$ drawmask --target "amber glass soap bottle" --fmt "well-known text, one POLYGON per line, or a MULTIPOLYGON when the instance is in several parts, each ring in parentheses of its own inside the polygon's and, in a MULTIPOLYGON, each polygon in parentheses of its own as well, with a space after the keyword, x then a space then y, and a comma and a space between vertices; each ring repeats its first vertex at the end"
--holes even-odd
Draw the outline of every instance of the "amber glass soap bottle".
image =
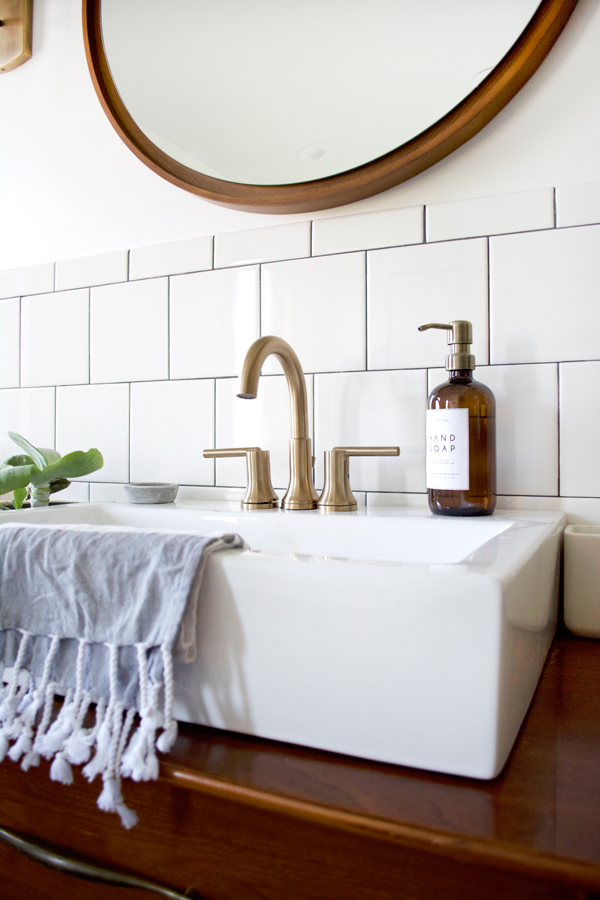
POLYGON ((477 516, 493 514, 496 502, 495 398, 491 390, 473 379, 476 358, 469 352, 472 341, 472 324, 465 320, 456 320, 446 324, 433 323, 420 326, 419 331, 435 328, 447 330, 450 352, 446 359, 446 369, 449 374, 448 380, 434 389, 429 396, 426 426, 427 430, 426 465, 429 506, 433 514, 455 516, 477 516))

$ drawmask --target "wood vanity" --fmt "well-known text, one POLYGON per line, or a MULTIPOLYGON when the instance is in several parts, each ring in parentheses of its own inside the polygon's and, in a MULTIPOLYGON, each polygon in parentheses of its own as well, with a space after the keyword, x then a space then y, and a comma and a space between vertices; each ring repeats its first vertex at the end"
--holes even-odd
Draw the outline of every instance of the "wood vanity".
MULTIPOLYGON (((174 751, 162 760, 160 781, 148 784, 123 784, 127 802, 140 815, 140 822, 130 833, 122 830, 118 818, 95 810, 99 784, 88 785, 79 772, 70 788, 49 781, 47 762, 26 774, 8 760, 0 765, 0 826, 33 840, 49 844, 63 854, 151 880, 187 896, 215 900, 434 900, 542 900, 600 900, 600 641, 579 639, 561 631, 554 640, 538 689, 504 773, 491 782, 434 774, 335 755, 195 726, 182 726, 174 751)), ((7 900, 35 897, 39 900, 156 897, 156 893, 83 882, 41 866, 0 842, 0 898, 7 900)))

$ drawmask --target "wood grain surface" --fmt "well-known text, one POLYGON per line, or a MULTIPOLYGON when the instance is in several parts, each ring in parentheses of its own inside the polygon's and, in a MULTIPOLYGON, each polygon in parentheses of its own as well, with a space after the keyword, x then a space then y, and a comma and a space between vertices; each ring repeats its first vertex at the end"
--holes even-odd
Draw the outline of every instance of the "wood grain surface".
MULTIPOLYGON (((70 788, 48 781, 48 763, 26 774, 7 759, 0 767, 0 825, 85 859, 157 881, 183 893, 191 890, 212 900, 301 900, 441 900, 494 900, 503 898, 599 900, 600 889, 600 641, 579 639, 562 632, 555 639, 534 700, 504 772, 491 783, 435 774, 341 756, 195 726, 183 726, 173 752, 163 759, 158 783, 124 785, 127 802, 140 814, 140 822, 130 833, 122 830, 117 818, 95 810, 98 784, 88 785, 78 772, 70 788)), ((50 872, 0 844, 3 900, 33 896, 55 900, 79 889, 71 877, 50 872)), ((136 897, 135 892, 86 884, 81 897, 136 897)))

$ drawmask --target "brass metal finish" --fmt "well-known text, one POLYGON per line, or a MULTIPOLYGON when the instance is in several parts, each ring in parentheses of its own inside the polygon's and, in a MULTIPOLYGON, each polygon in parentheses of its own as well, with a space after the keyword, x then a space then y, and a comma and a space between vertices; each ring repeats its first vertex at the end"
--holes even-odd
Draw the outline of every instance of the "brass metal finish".
POLYGON ((318 501, 318 509, 323 512, 333 512, 352 511, 357 509, 357 502, 351 490, 349 478, 349 457, 364 456, 397 456, 401 453, 399 446, 372 446, 370 447, 338 447, 324 453, 325 464, 324 469, 324 486, 323 491, 318 501))
POLYGON ((431 328, 444 330, 448 331, 447 343, 452 346, 452 350, 445 360, 445 367, 447 371, 474 370, 476 365, 474 356, 470 351, 470 346, 472 342, 472 323, 466 320, 454 320, 448 324, 430 323, 419 327, 418 331, 424 331, 431 328))
MULTIPOLYGON (((34 843, 7 829, 0 827, 0 839, 25 856, 38 862, 50 868, 86 881, 107 884, 116 887, 134 888, 154 893, 171 900, 187 900, 185 895, 148 880, 129 875, 127 873, 102 867, 84 860, 67 857, 50 847, 43 844, 34 843)), ((38 892, 32 888, 31 895, 38 892)))
POLYGON ((32 36, 33 0, 0 0, 0 73, 7 72, 16 68, 32 57, 32 36))
POLYGON ((241 501, 241 508, 246 509, 261 509, 278 507, 279 500, 272 487, 270 472, 270 452, 257 447, 209 449, 203 451, 203 457, 210 458, 245 457, 247 469, 247 487, 241 501))
POLYGON ((290 472, 289 486, 281 504, 283 509, 292 510, 314 509, 317 505, 318 496, 314 486, 312 471, 313 461, 309 432, 307 395, 304 374, 298 357, 290 345, 281 338, 274 336, 265 336, 255 341, 247 352, 239 382, 239 388, 237 396, 243 399, 256 399, 259 379, 263 364, 270 355, 274 355, 282 365, 289 389, 291 409, 290 472))

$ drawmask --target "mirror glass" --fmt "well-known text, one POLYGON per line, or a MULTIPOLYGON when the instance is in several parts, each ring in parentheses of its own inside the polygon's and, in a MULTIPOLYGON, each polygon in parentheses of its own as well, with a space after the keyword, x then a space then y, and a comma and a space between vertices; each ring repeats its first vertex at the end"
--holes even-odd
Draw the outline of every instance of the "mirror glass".
POLYGON ((102 39, 112 78, 126 109, 146 137, 171 158, 197 172, 229 182, 253 185, 287 185, 322 179, 361 166, 396 149, 438 121, 474 90, 511 48, 539 6, 537 0, 301 0, 101 0, 102 39))

